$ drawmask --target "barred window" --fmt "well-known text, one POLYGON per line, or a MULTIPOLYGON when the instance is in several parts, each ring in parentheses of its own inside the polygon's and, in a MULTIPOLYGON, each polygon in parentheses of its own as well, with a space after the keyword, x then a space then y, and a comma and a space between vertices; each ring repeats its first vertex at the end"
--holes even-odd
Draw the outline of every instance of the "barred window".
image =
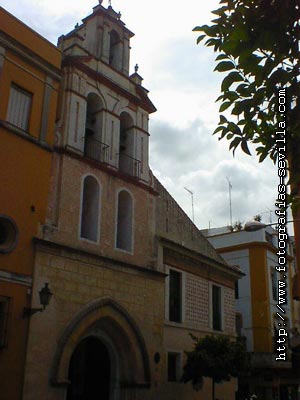
POLYGON ((216 330, 221 331, 222 329, 222 306, 221 291, 221 287, 213 285, 212 286, 212 326, 213 330, 216 330))
POLYGON ((179 353, 173 352, 169 352, 168 355, 168 381, 171 382, 175 382, 180 380, 181 364, 181 354, 179 353))
POLYGON ((9 312, 10 298, 5 296, 0 296, 0 348, 5 347, 7 344, 7 340, 8 320, 9 312))
POLYGON ((32 94, 14 84, 11 84, 9 100, 7 115, 7 121, 27 132, 29 125, 29 120, 31 108, 32 100, 32 94))
POLYGON ((175 322, 182 322, 182 274, 179 272, 170 269, 169 274, 169 320, 175 322))

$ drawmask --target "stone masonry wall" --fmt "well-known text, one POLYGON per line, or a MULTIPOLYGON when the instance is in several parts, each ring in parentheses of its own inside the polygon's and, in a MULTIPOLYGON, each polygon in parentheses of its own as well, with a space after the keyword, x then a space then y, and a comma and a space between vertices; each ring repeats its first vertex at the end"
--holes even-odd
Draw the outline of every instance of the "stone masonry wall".
MULTIPOLYGON (((94 256, 70 252, 64 248, 43 247, 36 255, 36 267, 35 286, 32 291, 36 296, 33 300, 33 306, 39 306, 38 291, 47 281, 53 294, 50 305, 38 318, 32 318, 31 322, 27 364, 26 371, 24 399, 46 398, 50 400, 64 399, 65 389, 60 389, 49 386, 49 375, 54 353, 59 339, 69 323, 81 310, 96 299, 107 298, 111 299, 122 306, 134 320, 142 333, 151 362, 154 353, 161 350, 163 334, 164 298, 164 276, 152 276, 138 270, 131 270, 121 265, 111 265, 94 256), (32 386, 38 381, 39 385, 32 392, 32 386)), ((161 373, 155 375, 161 378, 161 373)), ((163 366, 159 365, 159 369, 163 366)))

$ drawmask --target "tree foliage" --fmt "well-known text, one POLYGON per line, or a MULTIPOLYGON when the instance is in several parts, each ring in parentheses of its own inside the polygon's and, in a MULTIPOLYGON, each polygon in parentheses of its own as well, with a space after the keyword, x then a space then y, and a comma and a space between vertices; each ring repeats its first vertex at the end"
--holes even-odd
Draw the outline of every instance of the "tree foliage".
POLYGON ((250 154, 249 143, 254 144, 260 163, 268 156, 276 163, 278 155, 278 146, 276 142, 276 133, 281 125, 286 131, 287 142, 285 150, 289 165, 290 179, 293 187, 299 189, 300 175, 299 157, 300 153, 300 87, 299 78, 300 60, 299 51, 300 29, 300 5, 299 0, 221 0, 219 9, 212 12, 216 16, 211 25, 196 26, 193 30, 202 34, 198 37, 198 43, 205 39, 205 45, 212 48, 217 54, 215 71, 227 73, 221 84, 221 94, 217 100, 221 102, 219 125, 214 132, 220 139, 227 138, 230 142, 229 148, 234 151, 240 146, 245 153, 250 154), (283 88, 286 92, 286 99, 284 116, 278 112, 278 91, 283 88))
POLYGON ((187 359, 183 369, 182 382, 186 383, 190 381, 196 389, 202 387, 203 377, 207 377, 212 378, 214 382, 228 381, 232 377, 238 376, 249 369, 249 363, 244 341, 240 341, 232 342, 228 337, 222 336, 215 336, 209 335, 199 339, 191 335, 195 342, 193 351, 186 352, 187 359))

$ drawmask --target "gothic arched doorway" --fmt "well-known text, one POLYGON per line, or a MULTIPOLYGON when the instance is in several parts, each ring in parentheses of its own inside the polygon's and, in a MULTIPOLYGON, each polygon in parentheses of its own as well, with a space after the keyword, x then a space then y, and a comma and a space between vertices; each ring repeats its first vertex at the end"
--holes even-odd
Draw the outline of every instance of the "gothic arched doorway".
POLYGON ((111 382, 111 362, 109 352, 104 343, 97 337, 90 336, 84 339, 78 344, 73 353, 70 361, 69 370, 69 375, 70 385, 67 394, 67 400, 92 400, 96 398, 100 398, 103 400, 110 400, 111 382))

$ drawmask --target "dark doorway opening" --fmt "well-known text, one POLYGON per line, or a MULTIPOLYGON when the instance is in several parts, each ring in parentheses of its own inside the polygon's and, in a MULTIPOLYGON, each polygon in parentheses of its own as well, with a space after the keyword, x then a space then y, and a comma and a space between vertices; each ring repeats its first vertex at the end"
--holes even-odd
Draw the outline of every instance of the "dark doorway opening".
POLYGON ((95 337, 88 337, 79 343, 72 355, 69 367, 69 375, 70 385, 67 394, 67 400, 93 400, 96 398, 103 400, 110 400, 111 363, 109 353, 106 347, 101 340, 95 337))

